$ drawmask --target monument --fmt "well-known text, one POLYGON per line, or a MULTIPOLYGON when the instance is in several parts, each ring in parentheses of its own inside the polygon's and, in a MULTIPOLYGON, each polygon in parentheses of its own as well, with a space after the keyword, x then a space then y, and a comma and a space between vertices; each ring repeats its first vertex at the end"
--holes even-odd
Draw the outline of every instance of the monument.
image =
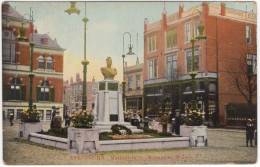
POLYGON ((117 124, 123 125, 127 127, 132 130, 132 132, 136 133, 141 132, 143 131, 139 129, 136 128, 138 127, 133 126, 128 122, 124 122, 124 116, 122 102, 122 91, 120 91, 120 85, 119 81, 115 80, 114 81, 114 77, 117 73, 116 69, 111 67, 112 65, 112 59, 113 58, 109 57, 106 59, 107 67, 103 67, 102 66, 101 71, 104 77, 104 80, 98 81, 98 85, 95 97, 95 106, 93 111, 96 123, 95 127, 100 129, 100 132, 105 131, 111 131, 111 129, 110 129, 112 125, 117 124))

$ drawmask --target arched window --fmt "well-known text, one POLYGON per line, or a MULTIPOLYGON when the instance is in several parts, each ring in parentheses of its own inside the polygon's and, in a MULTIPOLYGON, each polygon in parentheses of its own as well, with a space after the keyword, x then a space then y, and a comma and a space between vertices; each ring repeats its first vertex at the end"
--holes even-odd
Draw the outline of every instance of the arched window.
POLYGON ((49 101, 49 82, 48 81, 44 81, 41 83, 40 92, 40 101, 49 101))
POLYGON ((48 56, 46 63, 46 68, 49 69, 53 69, 53 60, 51 56, 48 56))
POLYGON ((3 62, 11 63, 15 63, 15 46, 16 48, 15 40, 15 36, 13 32, 9 30, 3 30, 2 33, 2 42, 3 40, 2 47, 2 52, 3 56, 2 58, 3 62))
POLYGON ((44 58, 41 54, 38 59, 38 67, 39 69, 43 69, 44 67, 44 58))
POLYGON ((18 78, 13 78, 11 81, 11 90, 10 99, 13 100, 20 100, 20 88, 21 80, 18 78))

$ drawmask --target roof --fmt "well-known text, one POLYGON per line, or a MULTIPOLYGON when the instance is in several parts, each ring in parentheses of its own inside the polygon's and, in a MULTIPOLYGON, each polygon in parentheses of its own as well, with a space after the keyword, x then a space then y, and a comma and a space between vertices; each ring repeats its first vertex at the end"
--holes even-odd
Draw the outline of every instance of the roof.
POLYGON ((35 46, 50 48, 60 50, 66 50, 62 48, 61 48, 57 42, 56 39, 54 40, 50 38, 48 34, 44 34, 32 33, 34 34, 30 34, 30 41, 31 41, 35 43, 35 46), (48 39, 48 43, 47 45, 42 43, 42 39, 44 38, 48 39))
POLYGON ((8 12, 2 12, 2 16, 6 16, 20 19, 23 19, 23 16, 10 6, 8 2, 4 2, 3 5, 8 5, 9 7, 9 8, 8 12))

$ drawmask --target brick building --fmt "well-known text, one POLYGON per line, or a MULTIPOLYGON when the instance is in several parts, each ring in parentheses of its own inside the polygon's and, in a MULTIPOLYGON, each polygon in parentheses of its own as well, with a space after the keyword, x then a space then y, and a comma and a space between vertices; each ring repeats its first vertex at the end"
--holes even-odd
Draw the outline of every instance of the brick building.
POLYGON ((138 64, 131 66, 127 66, 125 71, 126 85, 125 99, 126 101, 126 113, 137 113, 142 114, 143 104, 143 63, 139 64, 138 64))
MULTIPOLYGON (((71 76, 70 83, 68 80, 63 82, 63 102, 65 110, 67 113, 68 115, 69 113, 71 114, 73 109, 79 110, 82 106, 82 100, 83 86, 83 82, 80 77, 80 75, 78 72, 76 75, 76 81, 74 82, 72 77, 71 76)), ((91 82, 87 82, 87 88, 86 92, 87 98, 87 109, 93 109, 95 104, 95 94, 97 87, 94 77, 93 78, 91 82)))
POLYGON ((33 20, 25 19, 6 2, 2 4, 2 46, 2 62, 3 60, 2 69, 3 103, 3 117, 8 119, 10 112, 14 113, 15 119, 19 119, 22 110, 28 107, 29 95, 29 83, 30 61, 30 42, 35 42, 33 53, 33 72, 35 75, 33 81, 33 103, 41 113, 41 120, 46 121, 51 120, 51 114, 53 110, 53 107, 58 108, 62 111, 63 109, 62 97, 63 71, 63 59, 64 49, 59 46, 56 40, 51 39, 47 34, 38 34, 36 30, 33 29, 33 20), (21 35, 19 30, 22 25, 25 30, 25 37, 29 40, 19 41, 16 39, 21 35))
MULTIPOLYGON (((145 114, 155 116, 165 112, 174 111, 179 108, 184 113, 190 106, 192 91, 191 78, 189 74, 191 70, 191 44, 190 39, 192 36, 192 14, 195 9, 201 10, 202 23, 205 27, 203 34, 207 36, 207 40, 200 40, 195 42, 195 71, 197 71, 196 82, 196 98, 198 102, 197 108, 206 113, 206 119, 210 119, 210 116, 213 111, 217 111, 219 118, 219 125, 225 126, 225 105, 232 102, 241 103, 247 103, 245 99, 234 85, 230 81, 230 74, 226 68, 232 66, 239 68, 239 64, 234 63, 242 57, 249 62, 247 65, 252 67, 256 73, 256 14, 254 13, 227 8, 223 2, 221 5, 205 2, 200 5, 185 11, 182 3, 180 3, 178 12, 167 16, 166 8, 162 14, 162 19, 154 23, 150 24, 146 17, 144 24, 144 104, 145 114), (147 112, 148 107, 151 111, 147 112)), ((194 11, 194 35, 198 36, 198 30, 195 28, 199 25, 200 17, 199 12, 194 11)), ((256 103, 256 93, 253 97, 253 102, 256 103)))

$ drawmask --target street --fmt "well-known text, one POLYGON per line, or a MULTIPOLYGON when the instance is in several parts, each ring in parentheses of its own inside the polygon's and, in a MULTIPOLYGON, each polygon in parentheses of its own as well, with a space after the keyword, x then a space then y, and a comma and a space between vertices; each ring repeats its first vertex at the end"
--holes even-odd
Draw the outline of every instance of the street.
MULTIPOLYGON (((104 152, 93 154, 80 154, 80 155, 69 153, 68 151, 56 149, 49 147, 43 146, 26 141, 14 139, 16 133, 18 128, 18 122, 14 120, 14 126, 9 126, 9 123, 6 119, 3 123, 3 159, 5 164, 10 165, 87 165, 85 164, 94 165, 135 165, 162 164, 166 165, 177 164, 252 164, 256 163, 257 155, 257 147, 246 147, 245 130, 239 130, 213 129, 208 129, 208 146, 200 148, 172 149, 158 150, 125 151, 115 152, 104 152)), ((42 124, 45 131, 49 128, 49 122, 42 124)))

